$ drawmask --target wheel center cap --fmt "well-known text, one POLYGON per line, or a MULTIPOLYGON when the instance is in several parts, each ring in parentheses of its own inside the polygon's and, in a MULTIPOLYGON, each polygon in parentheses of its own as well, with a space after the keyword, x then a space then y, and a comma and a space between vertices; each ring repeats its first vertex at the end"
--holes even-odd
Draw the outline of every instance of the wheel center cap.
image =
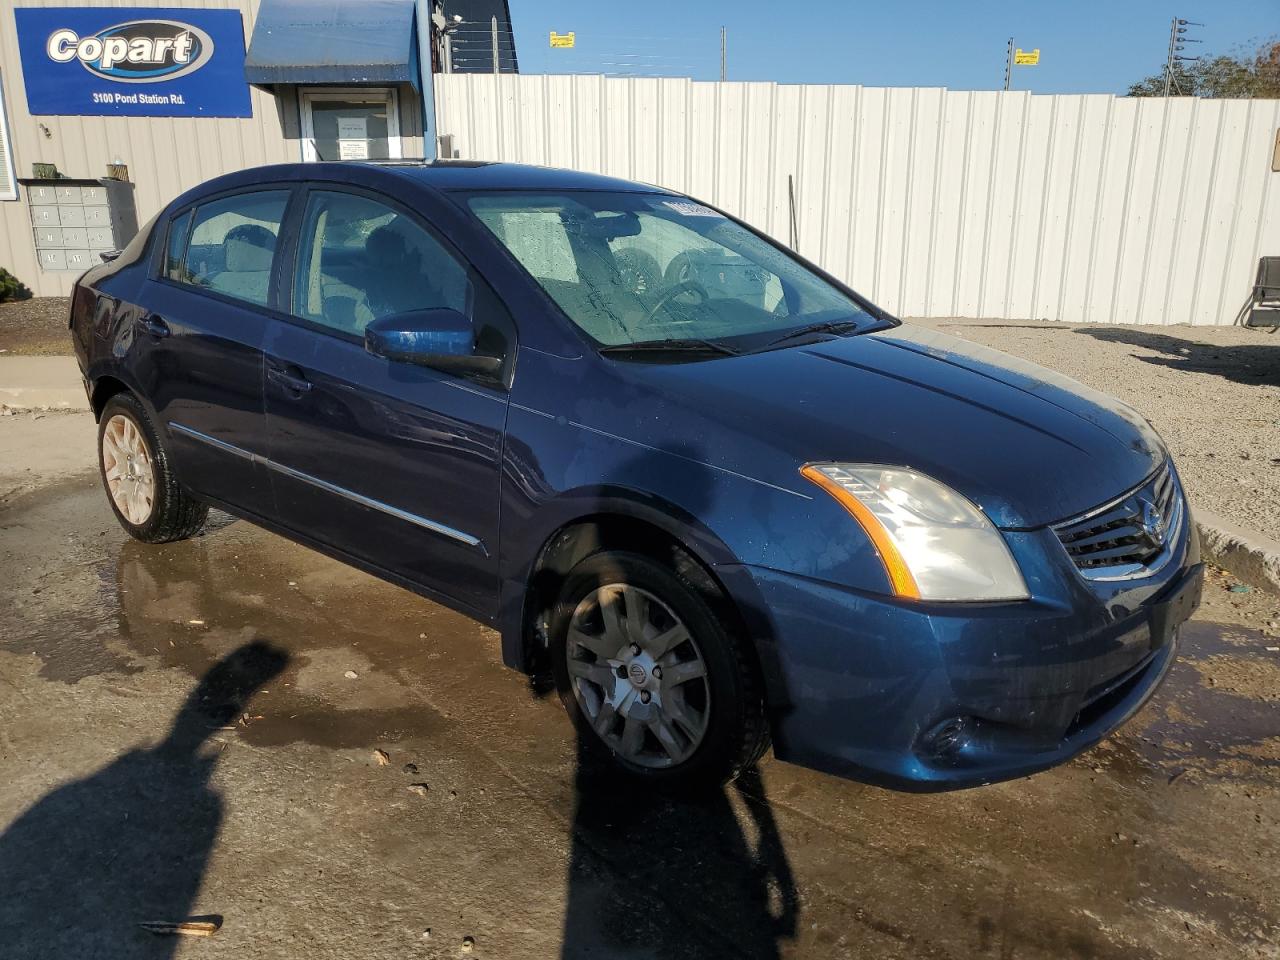
POLYGON ((648 673, 643 665, 638 662, 633 661, 628 668, 628 677, 630 681, 636 688, 640 688, 644 686, 648 678, 648 673))

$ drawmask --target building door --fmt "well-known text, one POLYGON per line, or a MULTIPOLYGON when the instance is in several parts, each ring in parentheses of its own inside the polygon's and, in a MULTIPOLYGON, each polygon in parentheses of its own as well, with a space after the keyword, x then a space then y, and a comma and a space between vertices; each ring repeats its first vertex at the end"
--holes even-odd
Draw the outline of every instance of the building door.
POLYGON ((401 157, 397 91, 387 88, 354 88, 350 89, 303 89, 299 91, 303 153, 303 160, 310 162, 318 161, 396 159, 401 157))

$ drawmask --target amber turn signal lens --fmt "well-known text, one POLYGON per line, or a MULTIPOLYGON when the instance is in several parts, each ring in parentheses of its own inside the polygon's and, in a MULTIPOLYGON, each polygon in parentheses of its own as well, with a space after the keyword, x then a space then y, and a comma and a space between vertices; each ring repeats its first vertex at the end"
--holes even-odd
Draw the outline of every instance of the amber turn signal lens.
POLYGON ((806 465, 799 471, 804 477, 824 489, 851 514, 871 539, 888 576, 895 595, 911 599, 921 599, 920 590, 903 557, 883 525, 868 508, 842 486, 812 465, 806 465))

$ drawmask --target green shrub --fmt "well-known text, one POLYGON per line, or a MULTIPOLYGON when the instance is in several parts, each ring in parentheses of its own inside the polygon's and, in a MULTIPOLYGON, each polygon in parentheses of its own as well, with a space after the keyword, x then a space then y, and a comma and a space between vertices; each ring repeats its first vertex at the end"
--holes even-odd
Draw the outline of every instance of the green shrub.
POLYGON ((33 295, 31 290, 4 268, 0 267, 0 303, 4 302, 30 299, 33 295))

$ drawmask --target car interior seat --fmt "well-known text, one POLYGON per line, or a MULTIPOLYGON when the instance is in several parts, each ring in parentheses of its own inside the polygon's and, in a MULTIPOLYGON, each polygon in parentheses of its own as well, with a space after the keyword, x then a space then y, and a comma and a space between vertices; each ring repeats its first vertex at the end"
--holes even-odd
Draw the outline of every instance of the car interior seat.
POLYGON ((241 299, 264 304, 268 301, 272 261, 276 244, 276 235, 266 227, 259 224, 245 223, 233 227, 224 238, 224 270, 209 278, 208 285, 213 290, 241 299))

